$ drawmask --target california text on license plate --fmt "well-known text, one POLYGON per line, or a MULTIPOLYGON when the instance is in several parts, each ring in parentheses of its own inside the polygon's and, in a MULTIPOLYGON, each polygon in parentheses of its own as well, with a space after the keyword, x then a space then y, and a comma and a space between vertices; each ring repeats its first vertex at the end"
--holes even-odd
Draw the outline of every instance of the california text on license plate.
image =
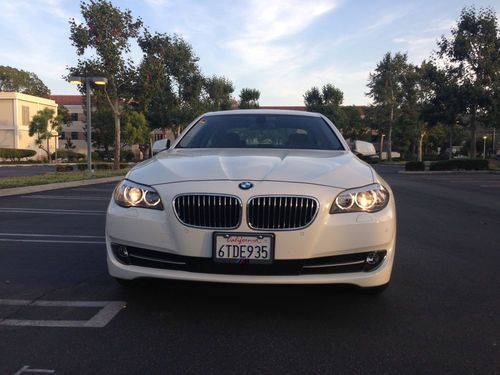
POLYGON ((217 262, 234 263, 272 263, 274 255, 274 234, 257 234, 235 233, 214 233, 213 259, 217 262))

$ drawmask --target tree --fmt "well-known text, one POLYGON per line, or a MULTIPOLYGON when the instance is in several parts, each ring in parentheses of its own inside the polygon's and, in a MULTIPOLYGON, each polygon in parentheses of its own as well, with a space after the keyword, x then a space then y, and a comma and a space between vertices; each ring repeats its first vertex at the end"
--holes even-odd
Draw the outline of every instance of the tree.
POLYGON ((222 76, 217 76, 215 75, 211 77, 205 78, 203 86, 204 91, 205 95, 205 101, 206 105, 209 110, 214 111, 227 110, 231 108, 232 102, 231 104, 232 94, 234 91, 234 86, 232 82, 228 79, 222 76))
POLYGON ((316 112, 320 112, 324 104, 322 95, 317 87, 312 87, 310 90, 306 91, 307 92, 303 95, 304 101, 305 106, 307 111, 316 112))
POLYGON ((495 97, 498 101, 500 66, 500 32, 495 11, 491 8, 481 8, 477 10, 473 7, 464 7, 462 11, 456 25, 451 31, 451 37, 442 36, 438 44, 439 49, 438 53, 441 63, 445 64, 447 73, 455 79, 458 85, 458 89, 462 102, 462 114, 468 118, 468 124, 471 131, 471 156, 476 158, 476 135, 478 119, 495 112, 495 97))
POLYGON ((127 110, 122 113, 123 133, 123 144, 130 145, 137 144, 144 156, 146 149, 149 142, 149 128, 144 114, 136 111, 131 110, 127 110))
POLYGON ((138 103, 138 108, 144 111, 147 120, 151 128, 170 127, 177 133, 195 117, 203 112, 203 107, 201 101, 201 94, 203 83, 203 79, 198 66, 198 60, 191 47, 183 38, 177 35, 171 36, 159 33, 151 34, 147 29, 138 41, 143 53, 143 58, 139 70, 139 77, 136 88, 135 97, 138 103))
POLYGON ((138 37, 142 22, 140 18, 134 19, 130 10, 121 10, 105 0, 91 0, 87 2, 82 2, 80 6, 84 22, 79 25, 73 18, 70 22, 71 35, 70 39, 77 50, 77 55, 82 56, 90 50, 94 55, 83 59, 79 58, 77 66, 70 69, 71 75, 103 75, 108 79, 108 83, 105 87, 105 95, 113 114, 115 131, 114 168, 118 169, 120 165, 120 120, 123 107, 123 100, 131 97, 132 91, 131 86, 136 79, 136 70, 131 60, 126 58, 126 54, 130 52, 130 40, 138 37))
POLYGON ((388 156, 388 160, 392 161, 392 135, 395 118, 400 107, 402 94, 401 77, 408 66, 407 59, 407 54, 397 53, 393 57, 389 51, 384 56, 382 60, 378 63, 374 73, 370 73, 368 85, 369 91, 367 95, 373 99, 374 105, 379 107, 385 114, 384 118, 386 126, 379 128, 379 131, 387 130, 388 156))
POLYGON ((114 120, 114 116, 112 111, 106 103, 100 106, 99 106, 97 111, 92 114, 92 139, 93 145, 95 145, 97 149, 104 149, 104 158, 111 158, 111 154, 110 149, 114 146, 115 138, 115 131, 113 126, 114 120))
POLYGON ((344 127, 346 118, 343 109, 341 105, 343 101, 343 92, 332 84, 326 84, 321 88, 321 92, 317 87, 313 87, 303 95, 305 107, 308 111, 321 113, 327 117, 340 129, 344 127))
POLYGON ((51 159, 50 150, 50 140, 53 136, 52 131, 60 132, 62 128, 61 124, 62 118, 61 116, 55 116, 55 110, 48 108, 38 111, 33 117, 29 125, 29 137, 36 135, 36 139, 35 142, 41 149, 47 153, 47 157, 49 164, 51 159), (44 141, 46 141, 46 145, 44 145, 44 141))
POLYGON ((242 109, 258 108, 259 106, 260 91, 256 89, 244 88, 243 88, 240 93, 239 98, 240 96, 240 101, 239 108, 242 109))
POLYGON ((50 95, 50 90, 35 73, 24 71, 8 66, 0 66, 0 91, 7 91, 18 92, 31 95, 48 98, 50 95))
POLYGON ((369 130, 366 127, 362 119, 362 113, 360 108, 356 106, 346 106, 341 108, 344 116, 344 120, 342 126, 342 133, 345 138, 358 139, 364 139, 369 130))
POLYGON ((452 157, 453 138, 458 139, 454 134, 458 131, 457 124, 461 117, 460 114, 463 100, 455 77, 432 62, 423 61, 419 68, 418 68, 423 95, 423 102, 421 110, 421 118, 430 129, 435 126, 445 124, 448 129, 448 135, 450 152, 448 157, 452 157))

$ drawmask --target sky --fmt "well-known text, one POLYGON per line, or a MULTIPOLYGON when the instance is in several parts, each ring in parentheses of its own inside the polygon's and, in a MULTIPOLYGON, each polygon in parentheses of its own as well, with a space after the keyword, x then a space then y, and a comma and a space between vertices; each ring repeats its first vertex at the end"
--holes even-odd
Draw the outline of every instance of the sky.
MULTIPOLYGON (((386 52, 406 52, 410 62, 417 64, 430 56, 437 47, 436 42, 442 35, 449 35, 464 6, 490 6, 500 15, 500 0, 466 2, 455 0, 390 1, 386 0, 135 0, 112 0, 113 4, 122 9, 130 9, 133 15, 141 18, 151 31, 180 35, 192 45, 204 76, 223 75, 234 83, 236 100, 242 87, 255 88, 261 92, 260 105, 303 105, 303 93, 312 87, 332 83, 344 92, 344 105, 368 105, 371 99, 366 96, 368 77, 386 52)), ((63 80, 69 66, 75 65, 77 60, 76 51, 69 39, 70 30, 68 20, 73 17, 78 23, 82 21, 78 0, 0 0, 0 65, 7 65, 36 73, 54 94, 78 94, 76 88, 63 80)), ((141 61, 141 52, 134 42, 131 55, 136 64, 141 61)))

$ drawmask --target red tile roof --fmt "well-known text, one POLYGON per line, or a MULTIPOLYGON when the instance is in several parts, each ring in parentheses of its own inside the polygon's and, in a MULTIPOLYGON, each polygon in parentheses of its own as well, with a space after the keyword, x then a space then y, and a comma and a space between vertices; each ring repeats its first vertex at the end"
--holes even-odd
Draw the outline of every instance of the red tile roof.
POLYGON ((82 105, 83 103, 83 97, 79 95, 52 95, 49 97, 57 103, 57 104, 66 105, 82 105))

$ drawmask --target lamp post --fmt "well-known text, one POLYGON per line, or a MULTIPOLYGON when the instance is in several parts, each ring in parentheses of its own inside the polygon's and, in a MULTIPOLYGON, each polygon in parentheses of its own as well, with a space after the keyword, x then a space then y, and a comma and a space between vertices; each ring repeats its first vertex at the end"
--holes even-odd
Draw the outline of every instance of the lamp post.
POLYGON ((382 160, 383 150, 383 145, 385 134, 381 133, 380 143, 379 158, 380 162, 382 160))
POLYGON ((90 89, 90 82, 93 82, 98 85, 107 85, 107 78, 99 76, 69 76, 69 82, 73 84, 80 84, 85 83, 86 101, 87 112, 86 116, 87 134, 87 155, 88 171, 92 173, 91 147, 91 112, 90 89))
POLYGON ((485 151, 486 145, 487 136, 483 136, 483 159, 487 158, 486 157, 485 151))

